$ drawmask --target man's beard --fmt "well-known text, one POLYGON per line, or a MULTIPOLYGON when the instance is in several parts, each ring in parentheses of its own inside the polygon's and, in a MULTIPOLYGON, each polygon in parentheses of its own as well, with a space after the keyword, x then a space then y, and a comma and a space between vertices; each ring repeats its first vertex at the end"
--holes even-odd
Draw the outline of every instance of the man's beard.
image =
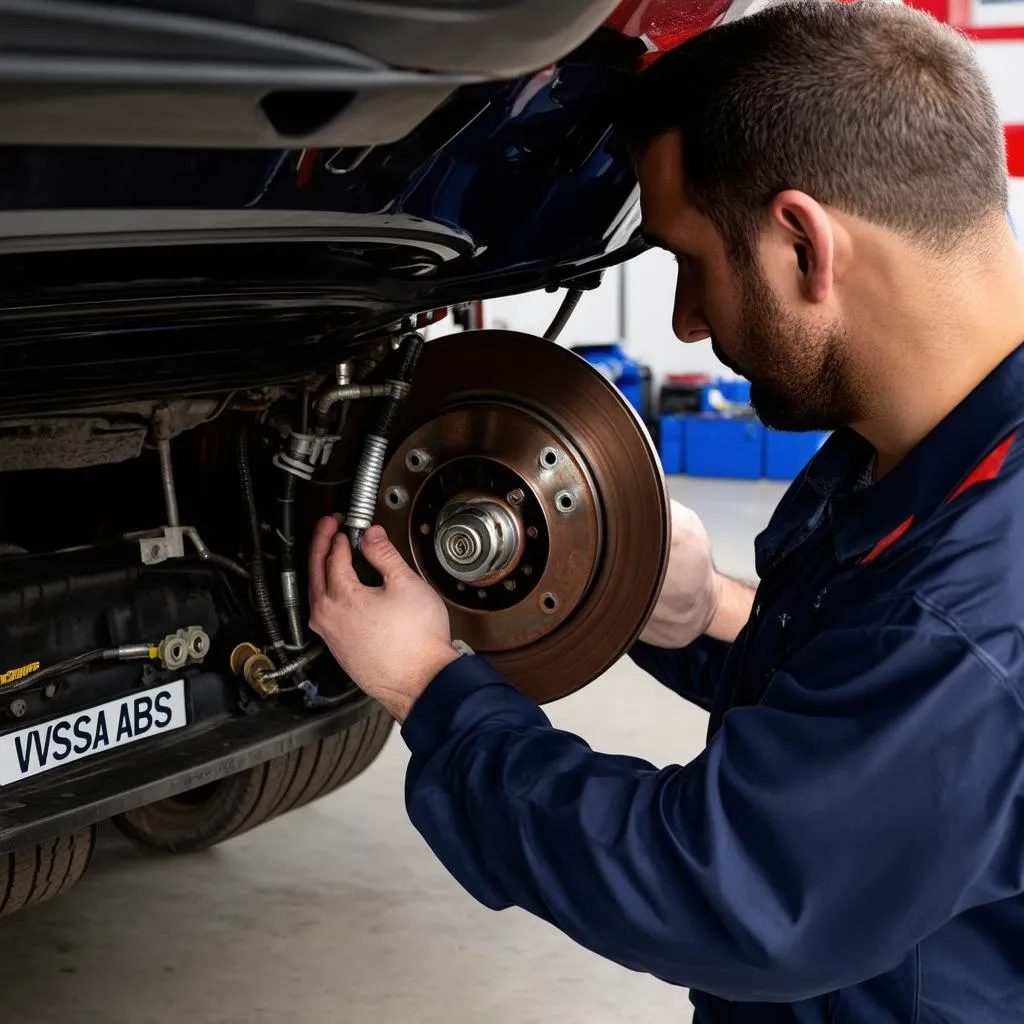
POLYGON ((743 353, 744 366, 725 363, 751 381, 751 405, 765 426, 784 431, 834 430, 855 419, 856 392, 842 358, 847 339, 841 325, 833 325, 818 334, 783 311, 758 267, 744 273, 739 352, 743 353))

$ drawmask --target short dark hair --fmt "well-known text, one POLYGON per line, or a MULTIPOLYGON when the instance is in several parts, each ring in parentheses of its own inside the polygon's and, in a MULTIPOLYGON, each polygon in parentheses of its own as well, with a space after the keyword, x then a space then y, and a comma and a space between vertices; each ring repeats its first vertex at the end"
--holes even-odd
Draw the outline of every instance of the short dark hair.
POLYGON ((1008 188, 1004 136, 992 95, 967 38, 925 14, 891 0, 790 0, 703 33, 663 57, 639 77, 629 103, 628 136, 640 146, 669 131, 681 129, 688 200, 715 223, 733 254, 749 258, 770 199, 788 187, 804 191, 820 202, 900 232, 936 250, 947 251, 990 213, 1007 209, 1008 188))

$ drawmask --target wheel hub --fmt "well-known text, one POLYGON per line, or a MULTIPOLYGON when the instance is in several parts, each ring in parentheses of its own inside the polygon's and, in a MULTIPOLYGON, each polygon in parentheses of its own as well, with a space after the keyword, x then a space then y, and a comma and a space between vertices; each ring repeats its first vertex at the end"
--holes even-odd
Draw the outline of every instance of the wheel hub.
POLYGON ((616 389, 581 359, 542 339, 500 330, 450 336, 431 343, 425 349, 399 436, 405 436, 385 468, 377 517, 398 547, 447 602, 454 636, 486 656, 515 684, 540 703, 559 698, 593 680, 622 654, 642 629, 660 591, 668 549, 668 499, 658 461, 641 422, 616 389), (403 502, 387 501, 388 494, 409 495, 403 502))
POLYGON ((464 583, 481 583, 503 579, 512 566, 520 547, 521 527, 512 511, 493 499, 483 498, 476 501, 455 500, 443 509, 437 521, 434 545, 436 556, 442 568, 453 578, 464 583))

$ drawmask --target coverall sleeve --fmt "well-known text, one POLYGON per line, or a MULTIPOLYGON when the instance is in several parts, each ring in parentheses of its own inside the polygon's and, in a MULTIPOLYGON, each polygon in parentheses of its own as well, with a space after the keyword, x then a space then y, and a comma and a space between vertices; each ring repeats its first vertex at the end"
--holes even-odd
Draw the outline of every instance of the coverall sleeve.
POLYGON ((629 651, 629 655, 636 664, 663 685, 705 710, 711 709, 716 689, 731 645, 705 636, 684 648, 676 649, 664 649, 639 642, 629 651))
POLYGON ((967 907, 1011 895, 1020 889, 1019 852, 1024 846, 1019 806, 1024 775, 1024 712, 996 661, 917 604, 870 631, 855 627, 822 633, 773 678, 767 703, 732 709, 703 754, 689 765, 658 769, 640 759, 594 753, 581 738, 553 729, 543 712, 506 683, 481 657, 459 659, 431 684, 402 730, 412 753, 405 791, 410 818, 443 863, 470 893, 493 910, 517 905, 549 922, 582 945, 627 967, 734 1000, 794 1001, 834 990, 890 970, 923 938, 967 907))

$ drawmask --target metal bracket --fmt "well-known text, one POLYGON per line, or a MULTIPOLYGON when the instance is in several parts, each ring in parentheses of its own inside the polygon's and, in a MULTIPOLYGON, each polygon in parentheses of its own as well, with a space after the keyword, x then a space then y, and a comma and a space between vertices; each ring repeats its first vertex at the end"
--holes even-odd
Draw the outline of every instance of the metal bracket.
POLYGON ((148 536, 136 538, 140 546, 141 558, 143 564, 148 566, 162 563, 171 559, 183 558, 185 554, 185 538, 188 527, 174 526, 169 526, 148 536))

